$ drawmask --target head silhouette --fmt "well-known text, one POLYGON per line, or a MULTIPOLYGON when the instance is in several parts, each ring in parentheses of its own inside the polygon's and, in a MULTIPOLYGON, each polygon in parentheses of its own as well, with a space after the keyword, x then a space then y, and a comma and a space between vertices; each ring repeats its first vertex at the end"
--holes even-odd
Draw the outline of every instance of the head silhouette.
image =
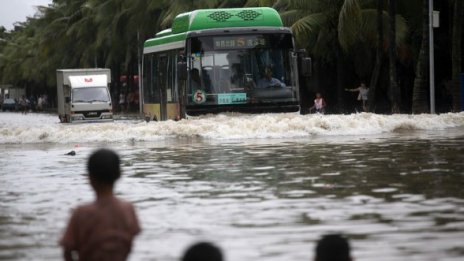
POLYGON ((222 261, 223 259, 221 250, 219 248, 212 244, 207 242, 201 242, 193 245, 188 248, 184 254, 182 261, 222 261))
POLYGON ((272 68, 270 67, 266 67, 264 71, 264 77, 268 79, 271 79, 273 74, 272 68))
POLYGON ((351 261, 350 252, 350 247, 347 239, 337 234, 330 234, 322 237, 318 242, 316 248, 316 254, 315 261, 351 261))
POLYGON ((121 173, 120 166, 120 160, 118 155, 114 151, 107 149, 99 149, 92 153, 88 160, 87 168, 90 179, 95 182, 102 185, 108 185, 112 186, 116 180, 120 177, 121 173))

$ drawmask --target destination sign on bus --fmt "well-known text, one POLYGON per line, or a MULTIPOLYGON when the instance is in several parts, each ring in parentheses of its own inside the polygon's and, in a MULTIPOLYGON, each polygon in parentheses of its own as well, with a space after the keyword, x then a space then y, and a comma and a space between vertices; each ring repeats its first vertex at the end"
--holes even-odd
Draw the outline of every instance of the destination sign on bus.
POLYGON ((242 104, 247 102, 247 94, 245 93, 219 93, 218 96, 218 104, 242 104))
POLYGON ((265 47, 269 45, 268 40, 262 36, 235 36, 233 37, 214 37, 214 49, 216 50, 229 49, 239 49, 244 48, 242 49, 261 47, 265 47))

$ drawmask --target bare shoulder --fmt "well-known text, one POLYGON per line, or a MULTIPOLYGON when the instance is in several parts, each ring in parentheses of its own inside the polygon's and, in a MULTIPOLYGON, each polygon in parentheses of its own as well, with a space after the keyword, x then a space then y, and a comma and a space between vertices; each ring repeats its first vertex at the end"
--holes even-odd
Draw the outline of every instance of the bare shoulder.
POLYGON ((132 209, 134 208, 132 203, 130 203, 130 202, 120 198, 115 197, 114 199, 117 204, 119 204, 122 208, 127 209, 132 209))

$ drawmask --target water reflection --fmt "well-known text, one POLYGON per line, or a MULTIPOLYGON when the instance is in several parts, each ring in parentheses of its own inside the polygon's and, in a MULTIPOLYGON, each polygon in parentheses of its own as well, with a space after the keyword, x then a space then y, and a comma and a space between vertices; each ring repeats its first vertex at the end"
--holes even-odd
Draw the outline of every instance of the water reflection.
POLYGON ((167 191, 170 208, 163 219, 171 220, 168 238, 177 232, 182 240, 186 240, 204 236, 232 246, 233 252, 228 253, 232 260, 264 259, 287 260, 308 259, 311 251, 303 252, 320 233, 330 231, 343 231, 361 240, 361 245, 355 250, 361 257, 378 259, 376 249, 369 249, 371 241, 386 244, 384 260, 402 259, 409 255, 435 259, 442 256, 447 256, 459 249, 457 245, 439 235, 448 233, 450 224, 462 236, 462 214, 463 196, 460 188, 464 168, 462 164, 462 138, 438 141, 424 140, 400 140, 387 143, 345 144, 332 145, 299 143, 259 144, 244 146, 232 143, 213 146, 194 143, 184 144, 173 153, 166 153, 165 148, 158 148, 132 156, 153 162, 156 168, 146 172, 140 169, 136 172, 137 178, 156 179, 157 185, 167 191), (428 249, 421 247, 428 242, 439 243, 439 247, 428 249), (235 241, 246 240, 247 244, 241 245, 235 241), (184 223, 193 219, 193 226, 184 223), (422 238, 424 231, 431 235, 422 238), (410 243, 413 238, 417 244, 410 243))
POLYGON ((132 260, 177 260, 183 249, 195 240, 204 239, 215 241, 226 250, 227 260, 311 260, 314 243, 322 234, 330 232, 343 232, 351 237, 356 260, 449 260, 462 258, 464 250, 460 242, 464 236, 464 197, 462 187, 464 168, 464 136, 459 134, 449 137, 424 133, 411 135, 381 136, 375 139, 326 142, 322 140, 229 141, 225 142, 196 139, 177 139, 154 143, 84 145, 78 149, 75 157, 63 156, 68 149, 65 145, 2 146, 4 152, 0 157, 0 259, 18 260, 31 259, 58 259, 60 255, 56 242, 69 215, 69 207, 93 198, 84 175, 84 161, 94 147, 102 145, 113 147, 121 154, 125 176, 118 185, 118 194, 136 204, 144 231, 136 242, 132 260))

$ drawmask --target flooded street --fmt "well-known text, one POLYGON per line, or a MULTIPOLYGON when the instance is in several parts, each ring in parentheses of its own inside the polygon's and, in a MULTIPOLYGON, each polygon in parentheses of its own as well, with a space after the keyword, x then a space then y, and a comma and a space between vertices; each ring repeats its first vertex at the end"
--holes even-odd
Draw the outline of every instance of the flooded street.
POLYGON ((208 116, 176 122, 145 122, 130 120, 98 124, 62 125, 55 115, 0 113, 0 260, 56 260, 61 258, 61 250, 57 244, 70 215, 71 208, 94 199, 85 175, 85 161, 94 148, 107 147, 115 150, 122 156, 123 178, 117 183, 116 190, 119 196, 135 204, 143 231, 136 239, 130 260, 178 260, 184 249, 197 240, 213 241, 223 248, 227 261, 265 260, 278 261, 312 260, 315 243, 322 234, 336 232, 349 236, 355 260, 463 260, 464 251, 464 113, 436 115, 378 115, 365 113, 349 115, 312 115, 284 114, 208 116), (77 151, 75 156, 64 155, 71 150, 77 151))

